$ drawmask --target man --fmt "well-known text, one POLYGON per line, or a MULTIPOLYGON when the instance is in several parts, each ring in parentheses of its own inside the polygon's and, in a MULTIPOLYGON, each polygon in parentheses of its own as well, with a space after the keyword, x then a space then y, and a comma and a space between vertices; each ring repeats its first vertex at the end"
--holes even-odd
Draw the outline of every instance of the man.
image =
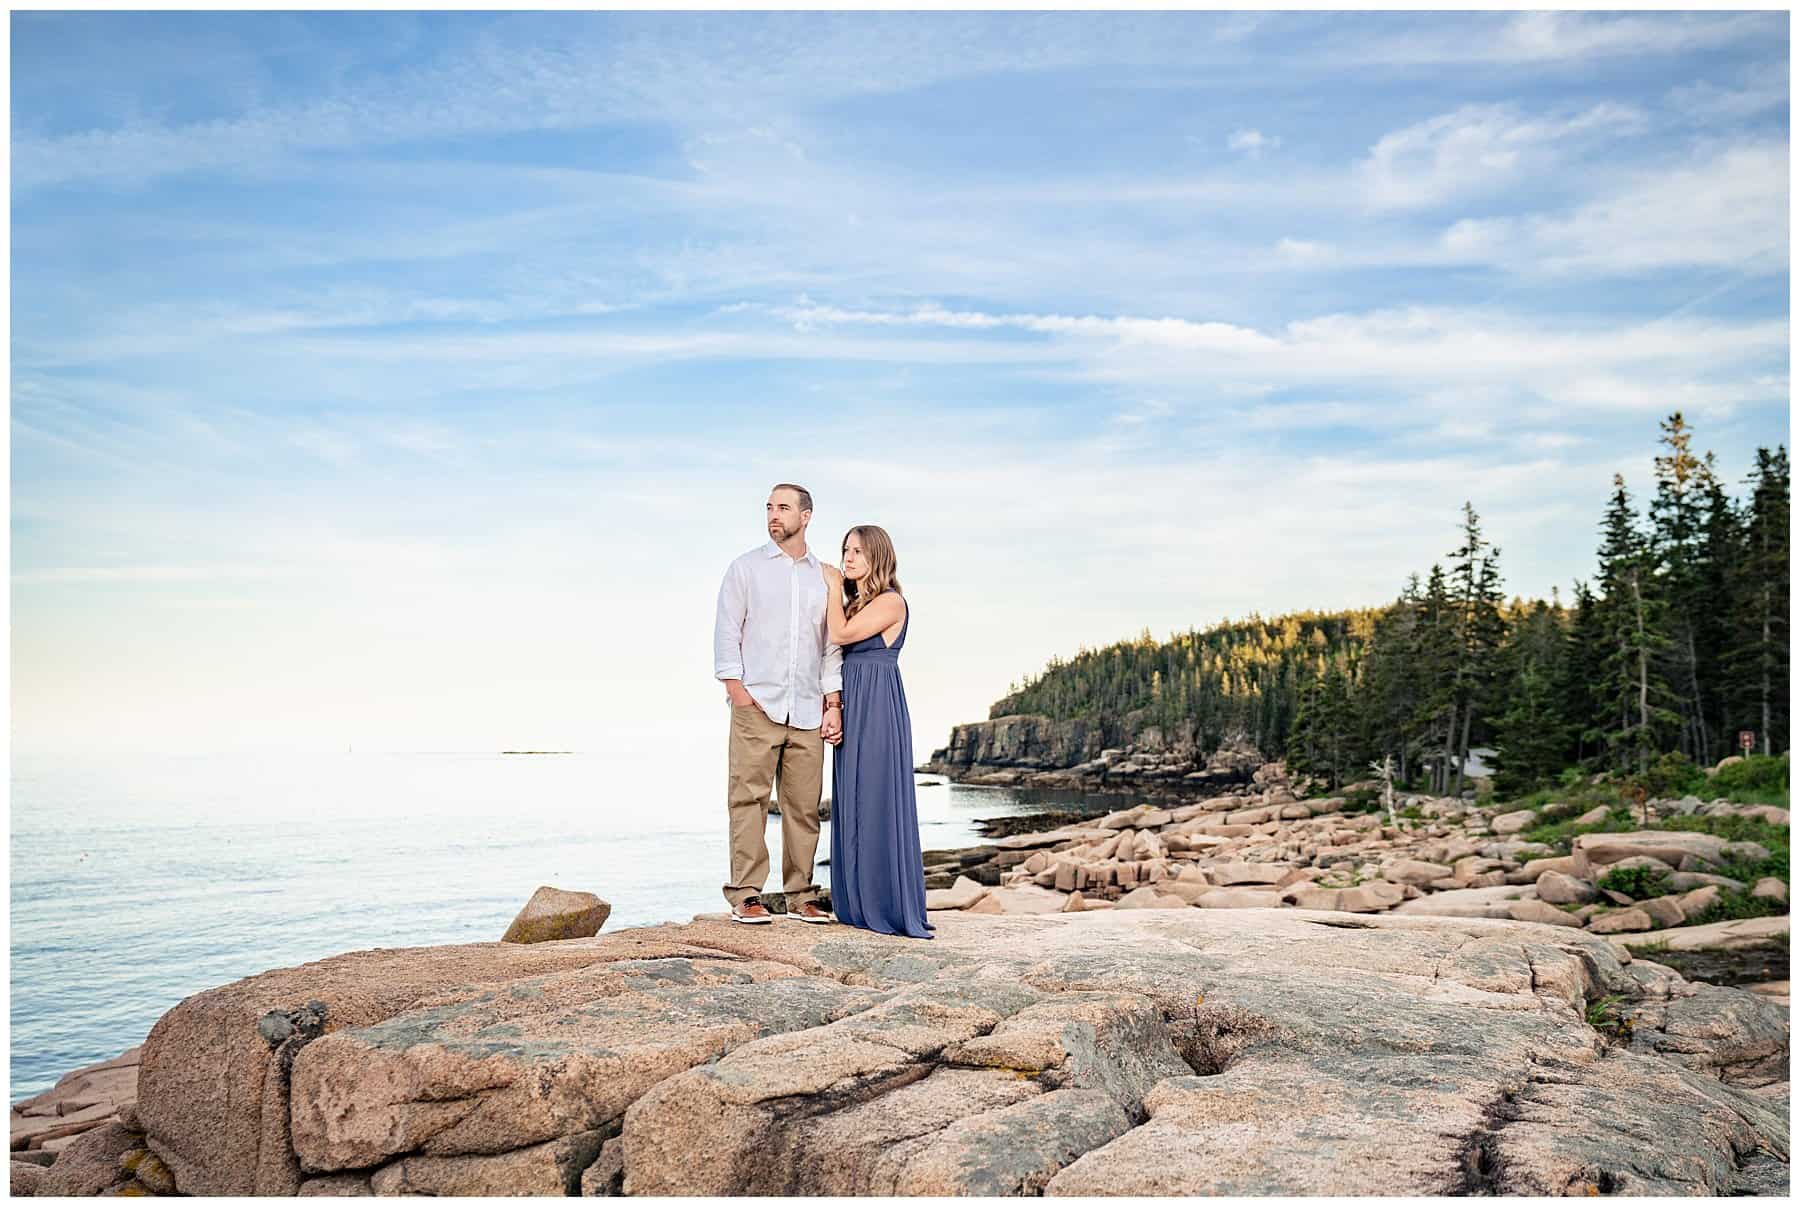
POLYGON ((824 744, 842 742, 841 648, 826 641, 826 589, 818 561, 804 539, 813 507, 809 491, 784 482, 773 487, 766 505, 768 542, 736 558, 727 569, 718 596, 715 630, 715 677, 723 682, 731 708, 729 771, 730 879, 723 887, 735 921, 767 924, 773 917, 758 898, 770 867, 765 835, 772 788, 778 780, 782 833, 782 882, 790 916, 818 924, 833 920, 819 904, 820 886, 811 880, 819 836, 824 744))

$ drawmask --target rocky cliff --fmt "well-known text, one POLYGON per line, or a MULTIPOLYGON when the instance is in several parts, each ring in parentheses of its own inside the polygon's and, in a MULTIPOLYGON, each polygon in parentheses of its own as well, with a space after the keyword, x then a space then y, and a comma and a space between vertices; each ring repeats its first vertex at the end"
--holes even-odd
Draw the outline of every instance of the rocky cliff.
POLYGON ((1008 716, 955 726, 948 745, 935 751, 917 770, 975 784, 1071 788, 1102 792, 1112 790, 1161 790, 1200 794, 1248 782, 1264 756, 1242 735, 1232 735, 1208 750, 1192 722, 1170 732, 1148 723, 1140 710, 1120 718, 1055 720, 1037 715, 1008 716))
POLYGON ((162 1018, 144 1045, 133 1120, 85 1133, 56 1159, 64 1194, 137 1189, 121 1154, 152 1152, 179 1192, 201 1194, 537 1193, 766 1195, 1249 1194, 1784 1194, 1788 1188, 1787 1010, 1746 991, 1698 984, 1582 930, 1497 919, 1349 914, 1302 909, 1124 909, 1038 917, 936 913, 937 938, 924 942, 833 926, 737 926, 721 915, 561 942, 364 951, 263 974, 188 998, 162 1018), (1598 1002, 1623 1004, 1633 1025, 1592 1025, 1598 1002))

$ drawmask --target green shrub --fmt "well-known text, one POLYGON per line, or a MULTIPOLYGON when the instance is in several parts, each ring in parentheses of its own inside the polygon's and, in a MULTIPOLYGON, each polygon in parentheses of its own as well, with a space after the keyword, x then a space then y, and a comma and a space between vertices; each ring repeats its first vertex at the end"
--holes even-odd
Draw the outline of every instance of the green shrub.
POLYGON ((1709 779, 1711 796, 1724 796, 1735 801, 1742 798, 1745 803, 1785 803, 1789 790, 1788 760, 1770 756, 1750 755, 1742 761, 1721 768, 1709 779))
POLYGON ((1730 842, 1756 842, 1770 853, 1765 859, 1728 858, 1720 867, 1719 874, 1750 883, 1764 876, 1773 876, 1785 882, 1789 882, 1789 829, 1757 818, 1734 815, 1672 817, 1657 827, 1662 829, 1700 832, 1714 835, 1730 842))
POLYGON ((1553 789, 1541 788, 1527 794, 1508 800, 1502 811, 1515 811, 1525 809, 1540 810, 1553 801, 1561 799, 1561 795, 1553 789))
POLYGON ((1597 887, 1624 893, 1635 900, 1644 900, 1663 895, 1669 891, 1668 874, 1660 870, 1641 865, 1629 867, 1613 867, 1596 882, 1597 887))
POLYGON ((1705 771, 1696 765, 1683 753, 1671 751, 1663 753, 1649 765, 1640 782, 1650 797, 1678 797, 1702 791, 1708 782, 1705 771))

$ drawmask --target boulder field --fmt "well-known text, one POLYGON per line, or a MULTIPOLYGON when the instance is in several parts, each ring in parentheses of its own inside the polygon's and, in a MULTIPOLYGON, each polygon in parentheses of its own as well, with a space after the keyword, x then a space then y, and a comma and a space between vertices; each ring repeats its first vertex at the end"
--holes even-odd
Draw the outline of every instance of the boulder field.
POLYGON ((356 952, 243 980, 189 997, 162 1017, 142 1047, 132 1118, 82 1133, 41 1176, 60 1173, 60 1193, 926 1195, 1786 1194, 1789 1185, 1787 1009, 1746 990, 1697 983, 1580 928, 1492 918, 1251 907, 1006 915, 939 911, 932 941, 885 936, 837 925, 736 926, 723 915, 526 946, 498 943, 356 952), (154 1157, 155 1186, 135 1174, 154 1157))
MULTIPOLYGON (((927 907, 999 914, 1026 914, 1118 908, 1299 908, 1357 913, 1427 914, 1529 921, 1619 936, 1647 935, 1680 951, 1715 934, 1702 921, 1724 892, 1746 893, 1785 907, 1788 886, 1771 875, 1749 884, 1720 873, 1736 861, 1767 861, 1771 852, 1755 842, 1732 842, 1698 830, 1669 828, 1576 833, 1566 853, 1520 835, 1552 817, 1583 825, 1603 825, 1609 812, 1601 806, 1578 816, 1567 806, 1508 811, 1459 799, 1398 794, 1394 812, 1345 812, 1345 796, 1298 799, 1281 763, 1268 763, 1231 794, 1183 804, 1148 803, 1033 833, 1010 833, 978 848, 925 852, 927 907)), ((1688 816, 1751 817, 1774 826, 1788 826, 1787 809, 1690 798, 1645 801, 1641 814, 1648 826, 1688 816)), ((1761 925, 1734 931, 1747 941, 1776 943, 1788 933, 1785 908, 1761 925)))

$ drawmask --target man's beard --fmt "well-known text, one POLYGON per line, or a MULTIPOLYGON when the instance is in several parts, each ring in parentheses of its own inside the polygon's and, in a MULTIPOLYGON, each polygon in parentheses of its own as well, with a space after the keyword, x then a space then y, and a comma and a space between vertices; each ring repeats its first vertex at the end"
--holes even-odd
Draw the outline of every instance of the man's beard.
POLYGON ((775 521, 770 524, 770 530, 777 542, 791 538, 799 531, 798 527, 789 530, 779 521, 775 521))

